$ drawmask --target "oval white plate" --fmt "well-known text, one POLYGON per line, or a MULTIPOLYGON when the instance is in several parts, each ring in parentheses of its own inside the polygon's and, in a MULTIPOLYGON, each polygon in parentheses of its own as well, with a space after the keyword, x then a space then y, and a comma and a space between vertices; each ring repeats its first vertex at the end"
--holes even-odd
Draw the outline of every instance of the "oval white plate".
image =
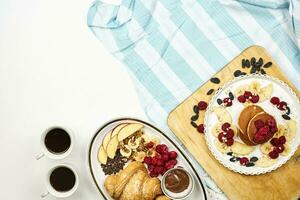
MULTIPOLYGON (((189 172, 190 172, 194 180, 195 186, 194 184, 194 189, 191 195, 187 199, 191 200, 196 199, 202 200, 207 199, 207 196, 204 185, 201 180, 200 177, 189 161, 186 155, 182 152, 180 150, 163 132, 156 128, 152 125, 146 122, 136 119, 127 118, 123 119, 119 119, 109 122, 99 129, 92 139, 89 150, 89 166, 90 172, 95 183, 100 193, 104 199, 108 200, 112 199, 105 189, 104 184, 105 178, 107 177, 103 172, 101 167, 97 159, 98 150, 106 133, 107 133, 115 127, 120 124, 125 123, 140 123, 144 125, 143 130, 145 134, 158 136, 160 138, 160 142, 165 144, 170 148, 168 149, 174 150, 178 152, 178 159, 177 157, 178 164, 175 166, 181 166, 189 172)), ((162 179, 161 175, 159 178, 162 179)))
MULTIPOLYGON (((300 133, 299 135, 300 125, 299 121, 300 107, 299 100, 297 96, 292 89, 288 87, 285 83, 275 78, 265 75, 257 75, 248 75, 241 77, 236 78, 230 82, 224 85, 214 96, 210 102, 206 113, 204 122, 205 126, 205 134, 206 142, 210 150, 217 160, 226 167, 234 171, 242 174, 251 175, 256 175, 266 173, 276 169, 281 166, 288 161, 298 148, 300 141, 300 133), (217 138, 211 133, 212 127, 217 123, 217 119, 215 115, 212 111, 212 107, 218 106, 217 101, 218 98, 223 99, 228 96, 229 91, 234 92, 236 88, 242 85, 249 84, 253 81, 257 81, 260 82, 262 87, 266 86, 267 84, 272 83, 273 85, 273 91, 272 96, 276 96, 287 103, 291 110, 291 116, 297 123, 297 131, 296 136, 293 141, 291 145, 291 150, 288 156, 280 156, 275 164, 269 167, 260 167, 256 166, 250 167, 246 167, 239 164, 239 162, 229 162, 230 156, 222 153, 216 148, 214 142, 217 138)), ((272 114, 276 119, 277 123, 281 124, 285 121, 281 116, 280 111, 275 108, 267 99, 266 101, 255 104, 260 106, 267 112, 272 114)), ((237 120, 240 113, 244 106, 243 104, 239 103, 235 97, 233 102, 233 106, 226 108, 230 113, 233 120, 233 124, 237 125, 237 120)), ((255 151, 251 153, 248 157, 255 156, 259 157, 262 155, 259 149, 259 145, 257 145, 255 151)))

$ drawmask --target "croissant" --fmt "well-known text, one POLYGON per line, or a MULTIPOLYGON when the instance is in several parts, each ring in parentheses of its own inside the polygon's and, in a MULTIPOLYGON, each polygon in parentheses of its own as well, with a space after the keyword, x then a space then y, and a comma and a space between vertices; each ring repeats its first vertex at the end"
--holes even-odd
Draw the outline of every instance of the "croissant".
POLYGON ((144 200, 165 199, 169 199, 162 195, 162 191, 160 185, 160 180, 157 178, 153 178, 149 176, 145 167, 143 163, 134 161, 130 163, 127 167, 116 175, 111 175, 106 178, 104 185, 111 197, 118 200, 144 200))

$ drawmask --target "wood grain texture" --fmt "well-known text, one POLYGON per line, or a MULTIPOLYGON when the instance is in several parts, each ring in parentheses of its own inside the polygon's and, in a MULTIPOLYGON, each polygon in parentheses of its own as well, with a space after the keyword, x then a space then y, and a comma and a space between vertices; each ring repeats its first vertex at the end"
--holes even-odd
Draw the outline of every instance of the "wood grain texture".
MULTIPOLYGON (((265 49, 259 46, 252 46, 244 51, 231 62, 218 72, 214 77, 218 77, 221 81, 220 85, 214 84, 209 81, 204 84, 188 98, 172 111, 168 118, 168 124, 170 128, 174 133, 182 142, 200 164, 223 191, 229 199, 236 200, 281 200, 297 199, 300 195, 300 160, 296 162, 296 157, 300 155, 300 148, 286 164, 274 171, 263 175, 252 176, 242 175, 234 172, 226 168, 216 160, 207 147, 204 136, 198 133, 195 128, 190 125, 190 118, 194 115, 193 108, 200 100, 209 101, 213 95, 206 95, 207 91, 212 88, 216 90, 228 81, 234 78, 233 74, 237 69, 249 73, 249 69, 241 69, 241 62, 243 58, 248 59, 252 57, 258 58, 262 57, 265 63, 269 61, 273 62, 272 67, 266 69, 267 74, 279 78, 290 86, 300 98, 300 94, 296 87, 286 78, 284 74, 278 66, 267 53, 265 49)), ((203 123, 205 113, 200 111, 200 116, 196 124, 203 123)))

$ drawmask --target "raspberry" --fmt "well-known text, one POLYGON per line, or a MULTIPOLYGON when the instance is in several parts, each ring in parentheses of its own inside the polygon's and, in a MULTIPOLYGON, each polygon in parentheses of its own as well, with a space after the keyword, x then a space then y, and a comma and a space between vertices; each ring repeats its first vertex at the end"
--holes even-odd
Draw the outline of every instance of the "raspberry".
POLYGON ((228 138, 226 142, 225 142, 227 146, 232 146, 234 142, 234 139, 233 138, 229 138, 229 140, 228 138))
POLYGON ((151 172, 154 170, 154 165, 148 165, 148 169, 150 173, 151 172))
POLYGON ((279 140, 279 144, 282 145, 286 143, 286 139, 285 136, 280 136, 278 140, 279 140))
POLYGON ((262 140, 266 137, 258 133, 256 133, 253 139, 254 142, 258 143, 262 141, 262 140))
POLYGON ((226 133, 227 140, 228 139, 230 139, 234 137, 234 131, 231 129, 229 129, 226 133))
POLYGON ((244 97, 247 99, 250 99, 248 98, 252 96, 252 93, 249 91, 245 91, 244 93, 244 97))
POLYGON ((144 157, 144 163, 148 164, 148 165, 152 163, 152 158, 148 156, 144 157))
POLYGON ((258 95, 255 95, 251 96, 250 100, 252 103, 256 103, 259 102, 259 96, 258 95))
POLYGON ((275 150, 272 151, 268 153, 270 154, 268 154, 271 159, 275 159, 278 158, 279 155, 277 151, 275 150))
POLYGON ((170 159, 176 159, 178 155, 177 156, 177 152, 173 151, 170 151, 168 155, 169 155, 170 159))
POLYGON ((221 132, 220 134, 219 132, 218 139, 221 143, 225 143, 227 140, 226 136, 224 132, 221 132))
POLYGON ((153 171, 151 171, 149 175, 152 177, 158 177, 159 174, 158 174, 153 171))
POLYGON ((276 122, 274 118, 269 118, 268 120, 267 118, 266 124, 271 127, 276 127, 276 122))
POLYGON ((280 145, 279 140, 278 138, 272 138, 270 142, 273 146, 278 147, 276 146, 280 145))
POLYGON ((279 146, 275 148, 275 151, 278 153, 282 153, 284 151, 285 147, 283 145, 279 145, 279 146))
POLYGON ((278 105, 280 103, 280 99, 277 97, 272 97, 270 101, 273 105, 278 105))
POLYGON ((238 98, 238 101, 241 103, 245 103, 246 101, 246 99, 244 95, 240 95, 238 98))
POLYGON ((155 149, 157 153, 164 154, 162 153, 168 150, 168 147, 164 144, 161 144, 157 145, 155 149))
POLYGON ((231 125, 227 122, 223 124, 221 128, 222 130, 226 132, 227 131, 228 131, 231 125))
POLYGON ((272 127, 271 130, 272 133, 274 133, 278 132, 278 128, 276 127, 272 127))
POLYGON ((200 101, 198 104, 199 111, 200 110, 206 110, 206 109, 208 105, 205 101, 200 101))
POLYGON ((233 106, 232 105, 232 101, 228 96, 226 99, 225 97, 223 101, 225 105, 227 107, 233 106))
POLYGON ((146 148, 150 149, 153 148, 154 144, 151 140, 150 142, 146 144, 146 148))
POLYGON ((249 159, 247 157, 244 157, 240 158, 240 164, 244 166, 248 164, 249 163, 249 159))
POLYGON ((197 131, 200 133, 204 133, 205 130, 204 125, 205 124, 200 124, 199 126, 198 124, 197 131))
POLYGON ((153 157, 151 161, 151 164, 155 166, 158 165, 159 160, 157 158, 153 157))
POLYGON ((167 154, 163 154, 162 157, 163 162, 164 161, 168 161, 169 159, 169 155, 167 154))
POLYGON ((161 153, 162 151, 162 145, 157 145, 155 149, 156 152, 161 153))
POLYGON ((153 171, 155 174, 159 174, 163 172, 164 168, 159 166, 157 167, 155 167, 153 171))
POLYGON ((256 128, 259 129, 263 127, 264 126, 264 122, 261 120, 259 119, 254 122, 256 128))
POLYGON ((286 102, 282 101, 277 105, 277 108, 282 111, 286 110, 287 104, 286 102))
POLYGON ((174 167, 176 165, 174 165, 169 161, 167 162, 166 162, 164 166, 166 169, 170 169, 174 167))
POLYGON ((269 127, 267 126, 263 126, 265 127, 260 128, 258 132, 257 133, 263 136, 264 136, 268 135, 269 129, 269 127))
POLYGON ((177 164, 177 160, 175 159, 173 159, 168 162, 175 166, 177 164))

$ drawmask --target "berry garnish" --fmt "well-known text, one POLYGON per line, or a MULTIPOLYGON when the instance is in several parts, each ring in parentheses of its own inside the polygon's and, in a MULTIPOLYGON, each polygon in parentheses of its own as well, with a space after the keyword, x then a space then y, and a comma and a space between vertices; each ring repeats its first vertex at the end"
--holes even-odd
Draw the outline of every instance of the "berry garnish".
POLYGON ((276 127, 276 122, 274 118, 269 118, 268 120, 267 118, 266 124, 271 127, 276 127))
POLYGON ((153 163, 152 162, 152 158, 148 156, 144 157, 144 163, 149 164, 153 163))
POLYGON ((273 133, 279 132, 278 131, 277 125, 276 127, 272 127, 271 130, 272 134, 273 133))
POLYGON ((244 95, 240 95, 238 98, 238 101, 241 103, 245 103, 246 101, 246 99, 244 95))
POLYGON ((228 107, 232 106, 232 100, 228 97, 226 98, 224 98, 223 102, 226 107, 228 107))
POLYGON ((228 146, 232 146, 234 142, 234 139, 232 138, 227 138, 226 142, 224 143, 228 146))
POLYGON ((270 142, 273 146, 277 147, 280 143, 278 138, 272 138, 270 142))
POLYGON ((286 143, 286 139, 285 136, 280 136, 278 140, 279 140, 279 144, 283 145, 284 144, 286 143))
POLYGON ((207 108, 208 104, 204 101, 200 101, 198 104, 199 111, 200 110, 205 110, 207 108))
POLYGON ((252 103, 255 103, 259 102, 259 96, 257 95, 253 95, 249 97, 249 98, 252 103))
POLYGON ((204 124, 200 124, 199 126, 198 124, 197 131, 200 133, 204 133, 204 124))
POLYGON ((277 108, 282 111, 286 110, 287 104, 286 102, 282 101, 277 105, 277 108))
POLYGON ((173 151, 170 151, 168 155, 169 155, 169 158, 174 159, 176 159, 178 155, 177 156, 177 152, 173 151))
POLYGON ((244 97, 247 99, 249 99, 250 96, 252 96, 252 93, 249 91, 245 91, 244 93, 244 97))
POLYGON ((228 139, 235 137, 234 136, 234 131, 231 129, 229 129, 226 133, 227 140, 228 139))
POLYGON ((220 134, 219 132, 218 139, 221 143, 225 143, 227 140, 226 133, 222 132, 220 134))
POLYGON ((274 149, 277 153, 282 153, 284 151, 285 147, 282 145, 280 145, 274 149))
POLYGON ((228 131, 231 125, 227 122, 223 124, 221 128, 222 130, 226 132, 227 131, 228 131))
POLYGON ((275 150, 272 151, 268 153, 270 154, 268 154, 271 159, 277 159, 279 157, 279 153, 275 150))
POLYGON ((261 120, 259 119, 254 122, 256 128, 259 129, 263 127, 264 126, 264 122, 261 120))
POLYGON ((273 105, 278 105, 280 103, 280 99, 277 97, 272 97, 270 101, 273 105))
POLYGON ((249 159, 246 157, 241 157, 243 158, 239 158, 241 159, 239 160, 241 165, 245 166, 249 163, 249 159))

